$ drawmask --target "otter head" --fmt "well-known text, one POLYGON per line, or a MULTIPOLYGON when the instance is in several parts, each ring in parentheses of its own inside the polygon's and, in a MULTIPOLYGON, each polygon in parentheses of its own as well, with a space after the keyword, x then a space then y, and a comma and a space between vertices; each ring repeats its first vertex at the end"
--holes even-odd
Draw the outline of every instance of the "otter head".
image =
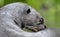
POLYGON ((31 7, 27 5, 23 8, 25 9, 23 13, 22 12, 22 17, 24 17, 20 20, 22 20, 21 27, 21 29, 25 28, 33 31, 34 32, 41 31, 39 30, 43 30, 47 27, 44 25, 44 20, 42 16, 34 9, 31 7))
POLYGON ((13 18, 15 16, 16 19, 14 20, 16 24, 20 27, 21 27, 22 30, 24 28, 29 29, 36 32, 42 30, 43 30, 47 27, 44 25, 44 20, 42 16, 34 9, 28 5, 23 3, 14 3, 9 5, 8 4, 8 9, 11 10, 11 8, 13 12, 13 9, 15 13, 12 14, 14 15, 13 18))

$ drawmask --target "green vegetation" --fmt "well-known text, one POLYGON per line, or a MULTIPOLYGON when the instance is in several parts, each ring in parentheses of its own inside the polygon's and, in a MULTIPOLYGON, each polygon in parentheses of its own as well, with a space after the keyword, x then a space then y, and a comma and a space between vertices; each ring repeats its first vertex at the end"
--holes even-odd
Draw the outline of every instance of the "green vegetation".
POLYGON ((0 7, 5 5, 9 3, 16 2, 23 2, 28 4, 34 8, 39 12, 40 12, 40 14, 44 17, 45 21, 45 22, 49 27, 53 27, 60 28, 60 0, 0 0, 0 7))

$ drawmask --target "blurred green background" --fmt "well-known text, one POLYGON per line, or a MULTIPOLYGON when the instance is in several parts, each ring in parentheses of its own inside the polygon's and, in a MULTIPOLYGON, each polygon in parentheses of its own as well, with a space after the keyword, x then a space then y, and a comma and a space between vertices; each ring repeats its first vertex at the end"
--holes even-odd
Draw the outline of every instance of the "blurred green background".
POLYGON ((60 0, 0 0, 0 7, 2 7, 7 4, 14 2, 22 2, 26 3, 34 8, 42 15, 45 20, 45 24, 49 27, 54 28, 60 28, 60 0))

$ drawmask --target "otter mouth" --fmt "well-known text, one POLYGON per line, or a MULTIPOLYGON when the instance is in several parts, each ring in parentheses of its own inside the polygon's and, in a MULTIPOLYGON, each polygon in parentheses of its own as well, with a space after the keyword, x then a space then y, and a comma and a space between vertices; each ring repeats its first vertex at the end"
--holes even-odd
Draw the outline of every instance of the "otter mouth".
POLYGON ((30 30, 28 31, 32 32, 36 32, 41 31, 46 29, 46 25, 44 28, 32 27, 33 28, 26 27, 22 28, 24 29, 22 30, 27 29, 26 31, 30 30))
POLYGON ((32 26, 24 26, 24 25, 23 23, 21 27, 24 31, 31 32, 36 32, 41 31, 46 29, 46 26, 44 24, 44 28, 40 28, 36 26, 34 27, 35 26, 30 27, 32 26))

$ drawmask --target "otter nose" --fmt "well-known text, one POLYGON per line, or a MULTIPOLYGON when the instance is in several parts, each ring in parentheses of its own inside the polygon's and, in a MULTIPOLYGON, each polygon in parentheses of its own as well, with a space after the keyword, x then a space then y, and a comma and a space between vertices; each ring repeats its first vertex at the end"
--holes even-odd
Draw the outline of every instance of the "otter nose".
POLYGON ((42 18, 40 18, 37 24, 38 25, 44 24, 44 19, 42 18))
POLYGON ((44 19, 42 18, 40 18, 39 22, 41 23, 39 24, 44 24, 44 19))

